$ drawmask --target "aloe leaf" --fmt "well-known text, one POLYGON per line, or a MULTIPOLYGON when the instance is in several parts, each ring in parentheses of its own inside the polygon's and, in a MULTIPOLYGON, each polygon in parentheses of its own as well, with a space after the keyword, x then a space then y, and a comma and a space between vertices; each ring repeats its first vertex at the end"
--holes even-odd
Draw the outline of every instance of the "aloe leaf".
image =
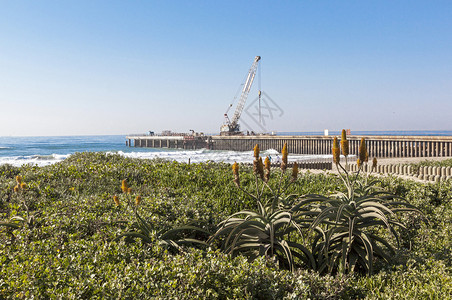
POLYGON ((135 214, 140 223, 139 226, 141 230, 145 232, 146 235, 148 235, 152 232, 152 228, 138 213, 137 211, 135 214))
POLYGON ((266 212, 265 208, 260 201, 257 201, 259 212, 260 210, 260 216, 261 214, 264 218, 266 216, 266 212))
POLYGON ((359 205, 359 208, 375 207, 387 212, 388 214, 393 215, 394 215, 394 212, 386 206, 377 202, 372 201, 368 201, 368 202, 363 203, 359 205))
POLYGON ((177 244, 190 244, 194 243, 195 244, 199 244, 205 246, 209 246, 209 244, 203 241, 195 239, 188 238, 184 238, 176 241, 177 244))
POLYGON ((16 229, 19 229, 21 226, 18 224, 10 222, 0 222, 0 226, 3 226, 16 229))
POLYGON ((330 218, 333 215, 337 208, 335 207, 329 207, 325 209, 324 209, 321 214, 318 215, 316 219, 311 225, 311 227, 314 227, 318 225, 323 222, 326 218, 330 218))
POLYGON ((379 219, 384 222, 388 229, 390 230, 390 225, 387 218, 386 217, 380 210, 376 209, 374 209, 374 210, 369 208, 366 210, 370 210, 370 212, 367 212, 360 215, 361 218, 375 218, 379 219))
POLYGON ((373 249, 372 244, 367 235, 363 233, 360 233, 362 234, 357 236, 363 241, 364 246, 366 250, 366 262, 368 265, 368 273, 371 274, 373 273, 373 249))
POLYGON ((241 242, 239 240, 242 236, 243 233, 247 231, 247 229, 244 229, 242 230, 236 234, 234 238, 230 244, 227 241, 226 244, 230 249, 229 253, 233 254, 236 250, 237 252, 237 246, 244 242, 245 241, 250 241, 249 239, 245 238, 242 239, 241 242))
POLYGON ((15 216, 11 218, 10 217, 10 221, 14 221, 25 222, 25 219, 23 217, 19 216, 15 216))
POLYGON ((339 223, 339 220, 343 217, 342 212, 344 210, 347 205, 348 204, 341 204, 338 209, 338 210, 336 214, 336 223, 339 223))
POLYGON ((286 211, 283 211, 279 210, 275 212, 268 217, 269 221, 270 220, 278 219, 282 217, 287 217, 291 218, 292 214, 286 211))
POLYGON ((261 247, 262 243, 258 242, 246 242, 239 245, 237 245, 236 249, 235 247, 235 251, 239 252, 243 252, 244 250, 255 249, 259 249, 257 248, 261 247))
POLYGON ((234 247, 234 246, 240 238, 244 232, 252 230, 255 230, 255 228, 253 228, 247 227, 248 224, 244 223, 246 224, 241 224, 241 225, 236 227, 229 235, 225 243, 225 245, 230 245, 233 249, 234 247), (230 242, 232 238, 232 242, 230 244, 230 242))
MULTIPOLYGON (((303 253, 305 258, 310 266, 314 269, 316 269, 316 262, 314 257, 312 253, 308 248, 301 244, 293 242, 287 241, 287 244, 292 248, 298 249, 299 250, 303 253)), ((303 256, 298 253, 299 252, 293 251, 292 250, 293 255, 295 255, 301 259, 302 259, 303 256)))
POLYGON ((285 255, 286 256, 289 263, 290 271, 293 271, 294 267, 294 263, 292 254, 289 246, 287 242, 283 240, 284 241, 279 241, 278 244, 282 249, 284 251, 285 255))
POLYGON ((274 225, 276 231, 278 229, 282 226, 290 224, 292 220, 290 220, 292 219, 287 217, 285 218, 281 218, 273 222, 273 227, 274 225))
POLYGON ((167 239, 176 235, 181 232, 183 232, 189 230, 205 233, 205 234, 210 235, 210 232, 204 229, 194 226, 190 226, 186 225, 188 226, 183 226, 172 229, 167 231, 163 234, 161 236, 162 239, 167 239))

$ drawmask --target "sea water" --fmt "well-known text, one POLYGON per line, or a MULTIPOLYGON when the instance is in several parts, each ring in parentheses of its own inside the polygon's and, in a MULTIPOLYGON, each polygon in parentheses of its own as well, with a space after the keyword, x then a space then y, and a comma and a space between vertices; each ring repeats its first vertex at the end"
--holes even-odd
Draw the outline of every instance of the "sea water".
MULTIPOLYGON (((43 166, 59 162, 65 159, 76 152, 93 152, 116 153, 126 157, 149 159, 157 158, 181 162, 189 162, 194 163, 207 161, 233 163, 234 162, 252 162, 253 158, 253 151, 230 151, 199 149, 195 150, 172 149, 160 148, 141 148, 127 147, 125 144, 126 140, 124 135, 113 135, 109 136, 73 136, 51 137, 0 137, 0 164, 10 164, 14 166, 20 166, 24 164, 31 164, 43 166)), ((289 159, 299 161, 316 159, 329 158, 329 155, 290 155, 289 159)), ((276 161, 281 155, 275 149, 270 149, 265 151, 261 151, 262 156, 271 156, 276 161)))
MULTIPOLYGON (((65 159, 76 152, 93 152, 116 153, 128 157, 147 159, 159 158, 181 162, 188 162, 189 160, 193 163, 210 161, 231 163, 236 162, 252 162, 253 158, 253 153, 251 148, 250 151, 232 151, 210 150, 205 149, 191 150, 156 148, 141 148, 127 147, 125 143, 126 140, 124 135, 111 135, 107 136, 72 136, 50 137, 0 137, 0 164, 10 164, 16 166, 20 166, 23 164, 34 164, 39 166, 43 166, 59 162, 65 159)), ((354 134, 379 135, 452 135, 452 131, 402 131, 370 132, 353 132, 354 134)), ((318 159, 328 159, 332 157, 331 155, 295 155, 291 154, 288 160, 295 161, 310 161, 318 159)), ((274 148, 261 152, 261 156, 272 156, 274 163, 281 155, 274 148)), ((289 135, 300 135, 317 134, 315 133, 304 133, 296 132, 289 135)), ((340 135, 340 132, 332 132, 332 135, 340 135)))

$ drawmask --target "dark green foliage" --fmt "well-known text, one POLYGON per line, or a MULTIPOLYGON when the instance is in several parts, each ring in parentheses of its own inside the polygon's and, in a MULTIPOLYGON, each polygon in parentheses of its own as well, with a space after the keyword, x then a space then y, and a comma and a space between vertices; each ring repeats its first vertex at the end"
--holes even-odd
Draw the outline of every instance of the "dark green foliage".
POLYGON ((413 163, 409 164, 412 168, 412 170, 416 172, 418 171, 420 167, 428 166, 441 167, 452 167, 452 159, 448 158, 450 159, 436 160, 427 160, 417 163, 413 163))
MULTIPOLYGON (((129 245, 123 239, 113 243, 114 238, 134 228, 134 214, 123 205, 116 207, 111 196, 121 193, 121 179, 127 179, 134 195, 141 194, 140 215, 158 231, 164 231, 198 220, 206 230, 213 231, 218 223, 236 211, 257 209, 256 202, 239 195, 233 183, 230 165, 207 163, 190 165, 171 162, 128 159, 120 156, 94 153, 79 153, 61 163, 45 167, 24 166, 20 168, 0 165, 0 222, 6 222, 17 216, 27 219, 27 211, 23 203, 28 206, 29 214, 35 216, 32 226, 22 221, 16 230, 0 226, 0 299, 59 298, 70 299, 97 298, 150 299, 154 298, 205 299, 248 298, 263 299, 302 298, 320 299, 349 298, 426 298, 447 299, 452 294, 452 228, 451 183, 423 184, 392 178, 380 178, 376 185, 401 197, 424 212, 428 222, 415 213, 401 215, 397 220, 405 225, 407 229, 396 229, 402 246, 391 259, 391 265, 374 264, 374 275, 364 277, 355 275, 323 275, 298 268, 292 273, 281 269, 271 261, 259 257, 251 263, 243 256, 232 257, 217 251, 185 248, 184 252, 172 253, 161 245, 144 243, 140 239, 129 245), (20 195, 11 191, 15 184, 15 176, 20 174, 28 188, 20 195)), ((288 189, 287 194, 304 194, 313 193, 327 195, 340 188, 338 176, 306 174, 288 189)), ((250 170, 241 170, 241 183, 248 192, 255 184, 250 170)))

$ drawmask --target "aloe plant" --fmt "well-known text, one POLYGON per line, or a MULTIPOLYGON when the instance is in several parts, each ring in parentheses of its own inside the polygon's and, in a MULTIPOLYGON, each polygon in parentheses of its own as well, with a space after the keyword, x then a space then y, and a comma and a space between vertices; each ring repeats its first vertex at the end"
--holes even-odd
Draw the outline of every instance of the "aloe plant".
POLYGON ((400 201, 393 201, 395 196, 388 194, 384 195, 379 192, 374 192, 363 196, 354 195, 353 199, 345 196, 321 201, 318 214, 311 225, 311 228, 324 228, 322 232, 318 234, 313 244, 313 251, 317 259, 319 272, 326 270, 330 273, 335 269, 341 272, 353 272, 358 265, 368 274, 372 274, 374 257, 378 257, 390 261, 390 255, 394 253, 394 249, 386 238, 378 234, 374 228, 379 227, 385 228, 396 240, 399 245, 399 238, 395 227, 405 229, 404 225, 397 221, 394 217, 397 212, 406 211, 420 212, 407 203, 400 201))
POLYGON ((22 176, 18 175, 15 177, 17 184, 13 189, 15 195, 16 194, 18 199, 20 203, 23 207, 26 213, 26 217, 19 216, 19 215, 11 217, 9 220, 0 222, 0 226, 8 229, 6 230, 12 230, 21 228, 24 224, 28 226, 28 228, 33 228, 35 224, 35 219, 41 212, 31 212, 29 208, 29 204, 24 196, 27 188, 27 184, 22 181, 22 176))
MULTIPOLYGON (((138 208, 141 202, 141 196, 136 196, 134 203, 132 203, 130 192, 133 191, 127 185, 127 181, 123 179, 121 188, 125 195, 125 201, 128 207, 132 209, 135 220, 132 225, 133 230, 121 234, 112 240, 117 241, 125 237, 128 242, 136 238, 141 239, 143 243, 149 244, 152 243, 156 243, 169 248, 175 251, 180 251, 183 245, 194 245, 192 244, 208 246, 208 244, 202 240, 185 237, 186 233, 191 233, 195 232, 207 235, 211 234, 202 228, 197 226, 187 225, 178 227, 168 230, 156 230, 153 225, 140 215, 138 211, 138 208)), ((120 205, 119 197, 115 195, 113 199, 118 208, 120 205)))
POLYGON ((254 149, 254 172, 256 183, 255 195, 240 188, 238 163, 233 164, 234 181, 237 187, 256 201, 257 207, 256 211, 248 210, 243 210, 233 214, 219 224, 216 232, 210 239, 211 244, 217 238, 224 237, 221 249, 225 252, 231 254, 241 253, 247 255, 251 260, 259 256, 263 256, 277 259, 281 265, 287 266, 290 270, 294 270, 295 266, 301 262, 311 267, 315 267, 315 260, 308 248, 298 242, 302 237, 308 226, 298 224, 289 209, 284 208, 282 196, 289 185, 297 179, 298 169, 296 162, 293 168, 291 179, 287 180, 285 173, 287 166, 287 147, 285 143, 282 153, 281 171, 279 177, 279 183, 275 191, 267 183, 270 178, 270 165, 267 158, 265 162, 265 169, 259 154, 259 148, 257 144, 254 149), (267 198, 263 197, 264 189, 269 189, 271 197, 267 198))
MULTIPOLYGON (((368 159, 367 151, 364 140, 361 141, 358 163, 359 168, 356 174, 351 174, 340 164, 339 145, 336 138, 333 144, 333 157, 339 173, 347 189, 347 193, 338 193, 335 197, 313 196, 304 197, 302 201, 318 202, 311 211, 305 214, 311 222, 310 228, 316 230, 317 235, 314 241, 312 250, 318 264, 318 271, 326 271, 330 273, 336 270, 343 273, 350 272, 360 268, 370 275, 373 271, 374 258, 381 258, 389 262, 390 255, 394 253, 394 248, 387 237, 379 234, 378 228, 383 228, 399 242, 399 238, 396 228, 406 228, 395 217, 397 212, 414 212, 421 213, 415 207, 403 201, 398 201, 396 196, 374 188, 375 181, 368 181, 367 175, 363 178, 358 176, 368 159)), ((348 150, 342 152, 348 155, 348 150)), ((346 142, 341 145, 347 147, 346 142)))

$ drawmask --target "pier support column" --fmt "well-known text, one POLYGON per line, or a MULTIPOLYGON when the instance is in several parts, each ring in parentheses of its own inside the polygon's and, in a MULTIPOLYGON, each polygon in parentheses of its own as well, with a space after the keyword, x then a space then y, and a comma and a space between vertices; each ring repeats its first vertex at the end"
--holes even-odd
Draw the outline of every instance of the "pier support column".
POLYGON ((377 152, 375 156, 376 157, 381 158, 383 155, 383 141, 379 140, 377 143, 377 152))
POLYGON ((390 151, 389 147, 390 145, 390 141, 386 140, 385 143, 385 157, 389 157, 390 153, 389 151, 390 151))
POLYGON ((390 158, 394 157, 394 141, 390 141, 390 156, 388 157, 392 157, 390 158))

